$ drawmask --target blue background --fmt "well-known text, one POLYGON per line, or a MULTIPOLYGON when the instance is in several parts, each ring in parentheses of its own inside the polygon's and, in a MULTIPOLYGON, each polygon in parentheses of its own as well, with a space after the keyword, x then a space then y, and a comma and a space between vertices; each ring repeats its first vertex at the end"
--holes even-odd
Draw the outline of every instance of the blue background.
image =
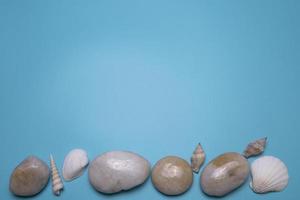
MULTIPOLYGON (((165 155, 177 155, 188 160, 197 143, 201 142, 207 154, 206 164, 217 155, 229 151, 241 152, 250 141, 268 135, 269 141, 265 154, 277 156, 288 165, 290 176, 289 186, 282 192, 258 196, 249 189, 248 182, 239 189, 222 199, 296 199, 299 194, 300 163, 299 159, 300 107, 300 0, 259 0, 247 1, 237 0, 221 1, 217 0, 165 1, 158 0, 146 1, 67 1, 63 0, 41 1, 26 1, 0 0, 0 132, 1 136, 0 199, 18 199, 8 192, 9 177, 14 167, 28 155, 33 154, 48 162, 48 156, 51 152, 61 168, 64 157, 71 149, 79 147, 87 150, 91 159, 106 151, 118 149, 134 151, 144 156, 153 164, 165 155)), ((204 195, 199 188, 199 175, 195 175, 193 187, 181 197, 165 197, 155 190, 149 179, 143 186, 131 191, 109 196, 95 192, 89 184, 86 174, 72 182, 65 183, 65 191, 59 199, 213 199, 204 195)), ((34 199, 54 199, 50 185, 34 199)))

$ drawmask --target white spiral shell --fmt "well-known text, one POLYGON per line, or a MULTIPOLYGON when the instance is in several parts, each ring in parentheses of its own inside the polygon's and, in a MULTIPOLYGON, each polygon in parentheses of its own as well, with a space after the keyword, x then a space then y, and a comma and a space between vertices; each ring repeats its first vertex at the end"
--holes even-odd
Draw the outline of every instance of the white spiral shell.
POLYGON ((264 156, 262 157, 257 159, 252 163, 251 167, 252 181, 250 182, 250 186, 254 192, 259 193, 265 193, 275 191, 281 191, 287 186, 289 177, 288 174, 288 170, 285 164, 279 159, 275 157, 271 156, 264 156))
POLYGON ((55 195, 59 196, 64 187, 62 181, 60 177, 54 160, 52 155, 50 155, 50 166, 51 170, 52 184, 52 190, 55 195))

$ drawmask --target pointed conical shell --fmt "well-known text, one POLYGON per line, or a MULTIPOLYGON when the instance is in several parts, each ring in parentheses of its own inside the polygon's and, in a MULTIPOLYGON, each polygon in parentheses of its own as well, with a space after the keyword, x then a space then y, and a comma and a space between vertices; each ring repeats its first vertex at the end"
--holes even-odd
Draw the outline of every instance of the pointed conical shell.
POLYGON ((52 190, 54 194, 58 196, 59 194, 60 196, 61 190, 62 192, 64 186, 63 185, 62 181, 60 177, 54 160, 52 155, 50 155, 50 164, 52 179, 52 190))
POLYGON ((191 167, 193 171, 193 172, 198 173, 200 169, 200 168, 203 163, 205 159, 205 152, 204 152, 202 147, 200 143, 196 146, 196 147, 192 155, 191 160, 191 167))
POLYGON ((266 145, 267 137, 263 138, 262 138, 252 142, 248 144, 248 145, 243 154, 246 158, 253 156, 255 156, 261 154, 264 150, 266 145))
POLYGON ((281 191, 287 186, 289 177, 288 175, 288 171, 286 165, 279 159, 275 157, 271 156, 264 156, 252 162, 251 168, 252 180, 250 184, 250 186, 254 192, 259 193, 265 193, 275 191, 281 191))

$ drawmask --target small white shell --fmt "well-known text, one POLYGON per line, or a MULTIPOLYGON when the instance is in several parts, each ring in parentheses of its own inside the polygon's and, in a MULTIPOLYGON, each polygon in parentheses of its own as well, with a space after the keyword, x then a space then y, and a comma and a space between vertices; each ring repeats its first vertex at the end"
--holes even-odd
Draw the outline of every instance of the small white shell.
POLYGON ((191 160, 191 169, 192 167, 193 172, 198 173, 200 169, 200 168, 203 163, 205 159, 205 153, 200 143, 196 146, 196 147, 192 155, 191 160))
POLYGON ((54 194, 58 196, 59 196, 64 187, 62 181, 60 177, 54 160, 52 155, 50 155, 50 164, 52 180, 52 189, 54 194))
POLYGON ((250 182, 250 186, 254 192, 259 193, 265 193, 275 191, 281 191, 287 186, 289 177, 288 175, 288 171, 286 165, 279 159, 275 157, 271 156, 263 156, 252 163, 251 167, 252 181, 250 182))
POLYGON ((63 176, 66 181, 70 181, 82 175, 83 172, 89 161, 88 158, 86 151, 82 149, 75 149, 71 151, 70 151, 65 158, 62 172, 63 176))

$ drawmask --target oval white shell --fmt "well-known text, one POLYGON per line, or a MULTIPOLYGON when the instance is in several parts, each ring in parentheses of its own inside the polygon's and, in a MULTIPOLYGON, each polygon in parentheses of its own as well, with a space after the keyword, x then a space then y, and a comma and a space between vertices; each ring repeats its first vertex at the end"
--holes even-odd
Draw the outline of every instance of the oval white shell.
POLYGON ((288 170, 285 164, 279 159, 275 157, 271 156, 264 156, 258 159, 257 159, 252 163, 251 167, 252 181, 250 182, 250 186, 254 192, 259 193, 265 193, 275 191, 281 191, 287 186, 289 177, 288 174, 288 170))
POLYGON ((82 175, 83 172, 89 161, 88 158, 86 151, 82 149, 75 149, 71 151, 70 151, 65 158, 63 166, 62 174, 63 176, 66 181, 70 181, 82 175))

